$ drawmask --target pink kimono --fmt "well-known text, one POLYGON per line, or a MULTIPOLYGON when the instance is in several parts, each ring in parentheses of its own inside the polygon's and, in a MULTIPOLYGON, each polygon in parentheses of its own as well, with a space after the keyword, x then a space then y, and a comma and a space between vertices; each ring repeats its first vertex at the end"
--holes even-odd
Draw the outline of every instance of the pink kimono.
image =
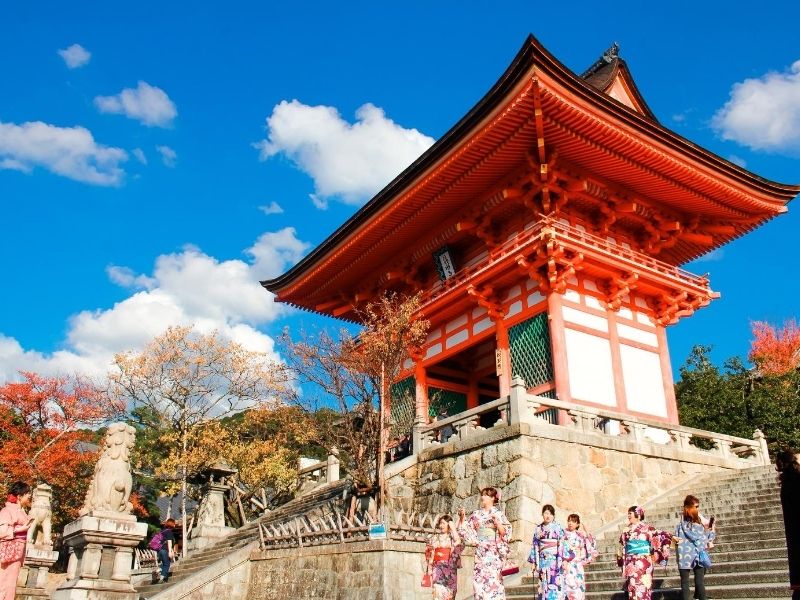
MULTIPOLYGON (((7 502, 5 506, 0 512, 0 540, 5 541, 16 539, 26 540, 29 519, 24 510, 16 503, 7 502)), ((0 564, 0 600, 14 600, 19 573, 24 559, 6 564, 0 564)))
POLYGON ((465 542, 476 546, 473 579, 473 590, 475 600, 505 600, 506 596, 501 573, 504 562, 510 551, 509 544, 512 532, 510 523, 504 514, 496 506, 487 510, 481 509, 474 512, 457 530, 465 542), (497 533, 493 521, 496 516, 505 529, 503 537, 497 533))

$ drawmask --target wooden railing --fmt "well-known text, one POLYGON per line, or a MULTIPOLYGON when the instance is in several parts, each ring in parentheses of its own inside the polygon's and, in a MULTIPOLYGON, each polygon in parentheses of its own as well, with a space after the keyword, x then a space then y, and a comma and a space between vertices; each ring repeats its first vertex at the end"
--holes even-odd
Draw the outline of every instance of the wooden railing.
MULTIPOLYGON (((261 523, 259 527, 261 550, 274 549, 295 548, 366 541, 370 539, 370 526, 379 523, 377 519, 368 513, 357 514, 350 518, 338 512, 318 517, 301 516, 278 523, 261 523)), ((386 537, 393 540, 424 541, 435 531, 435 525, 440 515, 425 513, 407 513, 403 511, 394 511, 382 522, 386 528, 386 537)))
POLYGON ((512 381, 510 395, 430 424, 414 426, 414 453, 442 444, 442 430, 456 432, 446 442, 463 440, 480 434, 488 429, 479 425, 482 415, 493 413, 500 414, 492 427, 525 422, 541 428, 566 428, 590 435, 619 437, 636 443, 654 443, 673 447, 682 451, 697 452, 714 455, 727 459, 734 458, 745 460, 752 464, 769 465, 770 461, 766 441, 761 431, 756 430, 752 439, 741 438, 632 416, 614 411, 575 404, 528 394, 523 380, 516 376, 512 381), (706 450, 692 444, 692 440, 705 440, 710 449, 706 450))

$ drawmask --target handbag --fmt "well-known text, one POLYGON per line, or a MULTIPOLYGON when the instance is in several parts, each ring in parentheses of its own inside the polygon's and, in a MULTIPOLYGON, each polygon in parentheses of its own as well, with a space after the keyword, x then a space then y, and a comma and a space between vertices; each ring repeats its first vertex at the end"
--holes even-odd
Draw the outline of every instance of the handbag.
POLYGON ((696 565, 707 569, 712 566, 712 562, 709 554, 706 549, 699 551, 696 561, 696 565))
POLYGON ((518 573, 520 570, 519 566, 512 560, 506 560, 502 567, 501 572, 501 576, 505 577, 511 575, 518 573))
POLYGON ((429 588, 432 587, 432 577, 430 573, 426 572, 423 576, 421 582, 421 587, 425 588, 429 588))
POLYGON ((22 561, 25 555, 26 542, 26 538, 15 538, 10 540, 0 541, 0 565, 4 566, 12 563, 22 561))

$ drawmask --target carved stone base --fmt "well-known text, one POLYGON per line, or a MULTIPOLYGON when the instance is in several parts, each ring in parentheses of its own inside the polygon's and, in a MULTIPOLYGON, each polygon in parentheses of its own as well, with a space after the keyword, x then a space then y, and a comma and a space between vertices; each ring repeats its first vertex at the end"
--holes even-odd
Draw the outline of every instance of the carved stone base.
POLYGON ((197 550, 214 544, 237 530, 233 527, 223 526, 199 525, 192 530, 192 536, 187 546, 187 550, 197 550))
POLYGON ((64 543, 73 550, 68 564, 68 578, 52 595, 53 600, 136 600, 137 596, 131 582, 131 573, 133 558, 133 550, 147 534, 147 525, 128 518, 121 519, 91 514, 82 517, 66 526, 64 533, 64 543))
POLYGON ((59 553, 50 546, 29 545, 26 549, 26 555, 25 562, 19 573, 17 592, 17 599, 29 596, 41 597, 45 596, 44 588, 46 587, 49 570, 58 559, 59 553))

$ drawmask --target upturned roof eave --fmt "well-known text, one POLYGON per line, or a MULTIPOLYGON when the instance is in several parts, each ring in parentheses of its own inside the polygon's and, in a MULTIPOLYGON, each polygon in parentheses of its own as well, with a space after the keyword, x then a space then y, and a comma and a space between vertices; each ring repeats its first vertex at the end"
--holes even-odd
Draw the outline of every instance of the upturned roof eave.
POLYGON ((800 193, 800 185, 782 184, 759 176, 707 150, 661 125, 655 118, 636 86, 626 65, 629 83, 649 114, 642 114, 600 91, 579 77, 554 57, 530 34, 510 65, 494 85, 475 106, 425 152, 340 226, 325 240, 285 273, 275 278, 259 282, 263 287, 276 294, 294 281, 305 271, 325 256, 342 241, 348 238, 361 226, 383 209, 415 180, 463 141, 476 126, 505 100, 508 93, 538 67, 572 91, 601 106, 625 123, 678 150, 688 154, 707 166, 720 171, 749 187, 755 187, 776 198, 776 208, 780 206, 780 198, 784 205, 800 193))

